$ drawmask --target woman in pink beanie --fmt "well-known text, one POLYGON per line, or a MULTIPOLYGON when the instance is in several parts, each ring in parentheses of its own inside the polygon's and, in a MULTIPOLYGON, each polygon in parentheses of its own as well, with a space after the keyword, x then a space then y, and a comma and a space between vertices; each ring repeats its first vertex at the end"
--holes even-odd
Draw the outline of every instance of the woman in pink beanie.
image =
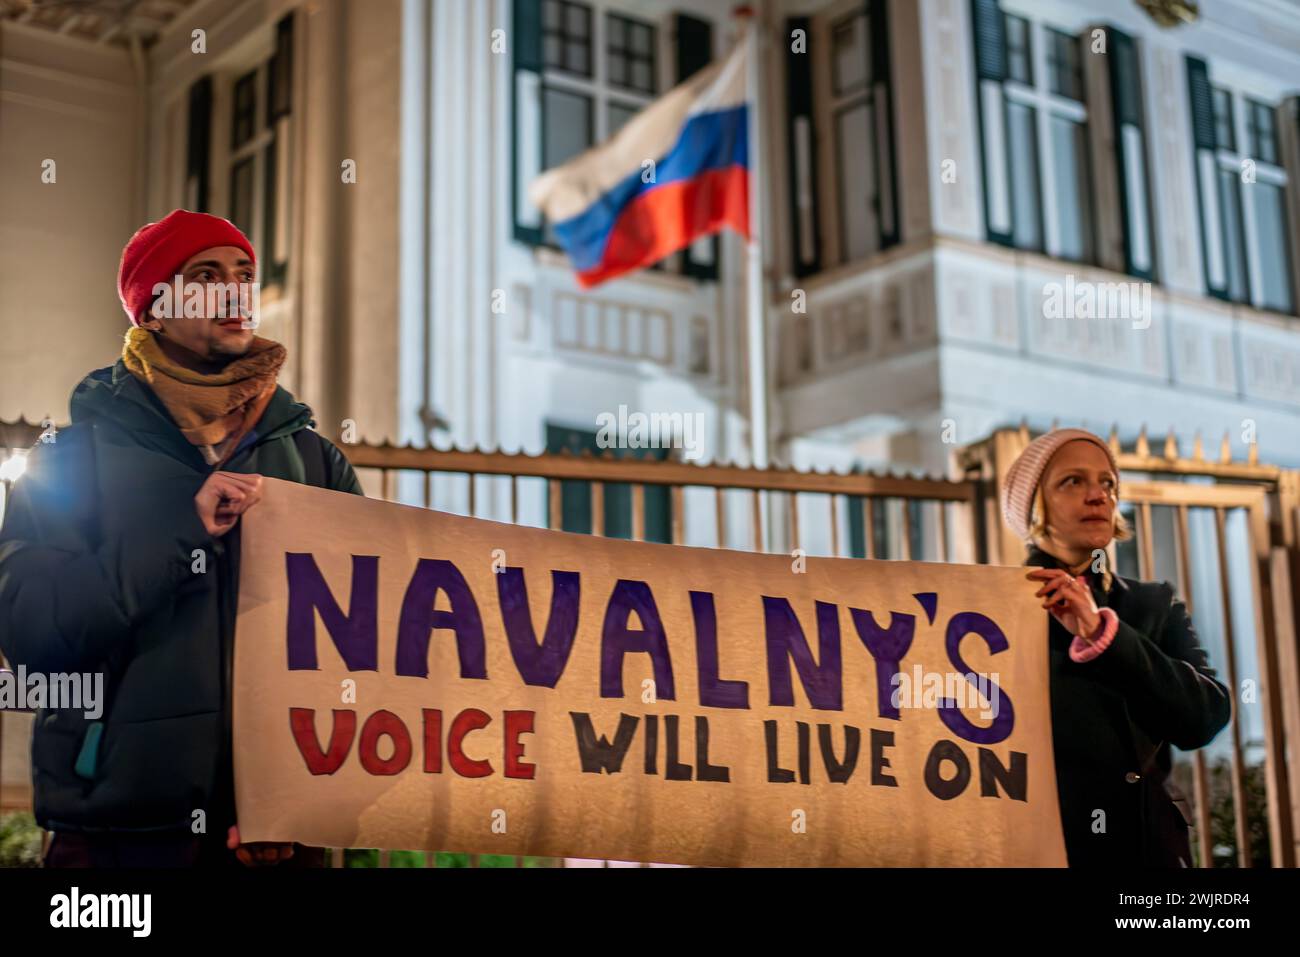
POLYGON ((1098 436, 1080 429, 1051 431, 1030 443, 1008 471, 1001 498, 1005 522, 1030 546, 1026 563, 1037 568, 1028 574, 1049 613, 1049 672, 1057 785, 1067 854, 1070 866, 1175 867, 1191 865, 1188 803, 1168 779, 1172 763, 1170 745, 1185 751, 1206 746, 1230 719, 1230 693, 1215 677, 1183 605, 1169 584, 1124 579, 1108 569, 1106 550, 1113 540, 1130 537, 1118 507, 1119 471, 1108 445, 1098 436))

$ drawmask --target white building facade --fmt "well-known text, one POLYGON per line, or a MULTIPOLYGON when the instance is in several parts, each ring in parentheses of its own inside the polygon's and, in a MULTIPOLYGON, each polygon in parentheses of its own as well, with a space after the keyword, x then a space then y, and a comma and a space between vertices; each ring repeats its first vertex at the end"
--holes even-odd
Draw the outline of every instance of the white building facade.
MULTIPOLYGON (((602 412, 703 413, 702 459, 745 461, 749 447, 742 244, 732 235, 704 241, 658 266, 583 292, 525 194, 531 177, 614 132, 637 109, 724 50, 737 32, 729 3, 656 0, 417 0, 200 3, 179 7, 144 51, 20 17, 1 20, 4 223, 7 344, 40 364, 33 383, 6 382, 0 417, 52 415, 86 365, 111 360, 119 328, 110 289, 116 251, 134 226, 182 205, 226 215, 250 232, 263 256, 267 332, 290 345, 289 383, 316 407, 324 432, 352 422, 362 438, 535 450, 590 441, 602 412), (60 245, 33 226, 74 220, 95 279, 68 289, 40 333, 24 320, 56 282, 60 245), (79 175, 44 194, 29 185, 48 154, 79 175), (51 330, 79 342, 66 370, 37 346, 51 330)), ((1300 465, 1300 329, 1296 319, 1300 245, 1300 10, 1289 0, 1204 2, 1197 22, 1164 29, 1132 0, 771 0, 758 6, 766 27, 764 104, 771 435, 776 460, 795 465, 896 466, 946 471, 951 447, 1023 418, 1038 429, 1058 420, 1133 437, 1142 426, 1216 449, 1225 433, 1238 451, 1255 439, 1261 461, 1300 465)))
MULTIPOLYGON (((1039 429, 1058 419, 1133 438, 1142 425, 1217 449, 1224 433, 1238 450, 1257 439, 1260 459, 1294 465, 1300 455, 1300 329, 1297 325, 1297 95, 1300 91, 1300 32, 1294 4, 1256 0, 1212 5, 1196 23, 1165 30, 1129 0, 851 2, 767 4, 766 109, 773 434, 779 459, 801 465, 888 464, 945 470, 949 446, 1024 417, 1039 429)), ((689 71, 699 50, 721 53, 734 29, 726 6, 541 0, 466 5, 410 2, 404 6, 401 435, 418 443, 432 408, 458 442, 540 450, 552 424, 594 433, 603 411, 706 412, 708 457, 743 460, 748 449, 741 249, 730 237, 587 293, 580 291, 525 195, 530 177, 609 134, 639 105, 689 71)))
MULTIPOLYGON (((881 186, 897 198, 900 235, 880 229, 879 251, 847 266, 823 223, 810 223, 833 264, 810 245, 777 261, 803 277, 779 281, 774 300, 791 284, 812 288, 807 320, 780 309, 783 422, 791 434, 855 439, 886 415, 898 441, 914 435, 916 464, 937 468, 933 438, 942 420, 952 422, 961 442, 1022 416, 1038 429, 1058 420, 1133 437, 1144 423, 1160 434, 1172 428, 1187 450, 1197 432, 1214 448, 1225 433, 1236 448, 1257 438, 1261 457, 1293 464, 1300 435, 1296 305, 1296 102, 1300 52, 1294 4, 1207 4, 1199 22, 1169 30, 1158 27, 1136 3, 925 1, 869 5, 865 22, 890 35, 895 181, 881 186)), ((842 201, 844 189, 822 177, 813 190, 839 189, 839 199, 811 205, 817 211, 842 201)), ((832 137, 820 135, 815 147, 835 149, 832 137)), ((781 196, 779 210, 800 210, 781 196)))

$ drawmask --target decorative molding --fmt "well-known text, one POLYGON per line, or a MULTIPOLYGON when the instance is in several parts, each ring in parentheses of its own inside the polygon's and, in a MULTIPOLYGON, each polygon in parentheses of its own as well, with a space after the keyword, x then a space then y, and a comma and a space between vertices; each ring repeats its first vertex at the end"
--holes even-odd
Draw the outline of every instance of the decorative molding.
POLYGON ((1136 0, 1139 7, 1150 16, 1157 25, 1163 28, 1171 28, 1196 22, 1200 15, 1199 6, 1196 0, 1136 0))
POLYGON ((934 278, 928 255, 904 268, 870 272, 859 279, 847 279, 834 287, 821 287, 808 293, 807 314, 793 314, 783 309, 769 313, 778 333, 779 378, 782 386, 792 386, 809 379, 841 371, 871 361, 933 345, 937 337, 934 319, 934 278))
POLYGON ((137 0, 128 4, 109 0, 80 0, 74 3, 39 2, 35 0, 6 0, 0 7, 0 21, 85 45, 111 44, 115 46, 127 46, 134 40, 147 44, 155 40, 158 34, 190 6, 195 0, 137 0))
POLYGON ((1300 340, 1294 335, 1263 328, 1248 329, 1243 325, 1239 330, 1239 346, 1241 350, 1244 379, 1242 392, 1246 398, 1266 399, 1300 405, 1300 340))
POLYGON ((674 367, 674 315, 668 310, 568 292, 556 292, 552 298, 552 345, 557 349, 623 359, 650 361, 669 368, 674 367))

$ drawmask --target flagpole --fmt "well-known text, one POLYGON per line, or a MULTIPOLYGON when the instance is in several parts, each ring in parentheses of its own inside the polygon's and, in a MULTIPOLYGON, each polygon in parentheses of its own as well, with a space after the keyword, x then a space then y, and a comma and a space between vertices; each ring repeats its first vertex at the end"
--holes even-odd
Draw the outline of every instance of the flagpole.
POLYGON ((761 26, 759 10, 755 7, 742 7, 736 12, 744 17, 748 43, 747 78, 749 190, 749 237, 747 243, 747 319, 748 373, 751 435, 751 458, 753 467, 763 469, 769 466, 768 379, 766 304, 764 282, 764 230, 763 205, 766 194, 766 183, 764 174, 765 146, 762 127, 761 26))

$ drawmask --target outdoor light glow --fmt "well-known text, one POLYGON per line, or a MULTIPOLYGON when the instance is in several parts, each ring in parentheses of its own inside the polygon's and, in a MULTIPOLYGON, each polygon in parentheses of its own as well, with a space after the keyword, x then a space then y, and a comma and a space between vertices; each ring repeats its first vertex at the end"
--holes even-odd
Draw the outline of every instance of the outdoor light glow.
POLYGON ((11 454, 9 458, 0 464, 0 481, 13 482, 24 474, 26 467, 26 453, 16 451, 11 454))

